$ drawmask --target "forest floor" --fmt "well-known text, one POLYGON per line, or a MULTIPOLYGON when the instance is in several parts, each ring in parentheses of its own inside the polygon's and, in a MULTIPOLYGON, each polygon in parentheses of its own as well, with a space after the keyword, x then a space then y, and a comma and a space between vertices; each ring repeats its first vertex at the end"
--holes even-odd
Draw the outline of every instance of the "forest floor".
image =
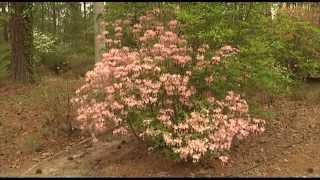
POLYGON ((231 163, 224 167, 216 158, 199 166, 189 163, 175 162, 165 158, 161 153, 149 152, 146 147, 131 138, 121 139, 108 136, 94 145, 86 136, 77 135, 67 136, 58 135, 54 136, 44 136, 42 126, 44 107, 38 99, 37 87, 23 85, 0 85, 0 176, 133 176, 320 176, 320 84, 306 84, 299 89, 300 95, 295 98, 277 98, 271 107, 264 109, 274 113, 273 118, 267 120, 266 132, 262 135, 250 138, 242 141, 232 148, 231 163))

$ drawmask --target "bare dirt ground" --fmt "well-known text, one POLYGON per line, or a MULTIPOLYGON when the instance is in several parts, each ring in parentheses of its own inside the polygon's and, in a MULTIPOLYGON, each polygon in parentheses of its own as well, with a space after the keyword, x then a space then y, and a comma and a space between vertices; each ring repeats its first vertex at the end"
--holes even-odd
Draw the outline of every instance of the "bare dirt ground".
POLYGON ((79 135, 51 137, 47 138, 38 135, 41 128, 41 103, 31 103, 30 96, 28 96, 34 87, 18 86, 0 87, 0 176, 131 176, 260 176, 320 176, 320 84, 313 84, 302 87, 300 98, 277 98, 272 106, 265 110, 275 112, 274 118, 268 119, 266 131, 263 135, 244 140, 236 144, 232 150, 232 162, 227 166, 222 166, 219 161, 214 159, 200 165, 189 163, 175 162, 165 158, 161 153, 149 152, 146 147, 132 138, 121 139, 107 136, 96 144, 79 135))

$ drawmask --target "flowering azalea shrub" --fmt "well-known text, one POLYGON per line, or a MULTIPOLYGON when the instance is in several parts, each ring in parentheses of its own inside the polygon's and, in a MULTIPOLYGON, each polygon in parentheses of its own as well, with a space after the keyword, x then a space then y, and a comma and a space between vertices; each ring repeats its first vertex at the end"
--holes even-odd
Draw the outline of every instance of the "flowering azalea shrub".
POLYGON ((215 80, 214 67, 218 66, 230 56, 237 54, 239 50, 226 45, 216 52, 209 52, 209 46, 205 44, 195 49, 190 47, 184 37, 178 34, 179 22, 174 20, 167 23, 157 20, 159 10, 154 10, 140 17, 138 22, 133 25, 132 20, 118 20, 113 23, 103 23, 107 30, 97 38, 106 43, 107 52, 103 56, 100 62, 95 64, 95 68, 87 73, 85 78, 86 82, 81 88, 76 91, 77 96, 71 101, 78 105, 78 114, 77 121, 81 123, 81 128, 91 130, 95 139, 94 131, 100 131, 109 126, 113 127, 113 134, 127 135, 130 131, 138 138, 159 147, 165 148, 182 160, 197 162, 204 157, 211 154, 218 156, 221 161, 225 162, 229 159, 226 153, 230 148, 234 139, 242 139, 252 134, 257 134, 264 131, 264 120, 250 117, 248 103, 234 92, 230 90, 224 99, 217 99, 213 93, 215 80))

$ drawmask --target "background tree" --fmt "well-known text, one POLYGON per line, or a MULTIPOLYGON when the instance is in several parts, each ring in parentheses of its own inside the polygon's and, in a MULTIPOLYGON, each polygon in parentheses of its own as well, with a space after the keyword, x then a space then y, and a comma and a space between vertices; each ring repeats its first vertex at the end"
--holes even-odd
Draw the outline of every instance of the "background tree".
POLYGON ((14 2, 10 3, 11 9, 11 15, 9 23, 10 40, 12 56, 11 54, 11 73, 13 80, 18 81, 24 82, 28 82, 33 81, 32 52, 32 42, 33 44, 32 35, 32 15, 31 11, 32 5, 31 3, 21 3, 14 2))
POLYGON ((3 28, 3 39, 6 41, 4 42, 8 42, 8 14, 6 9, 7 7, 7 3, 3 2, 1 2, 0 5, 1 11, 0 24, 2 24, 3 28))
POLYGON ((94 5, 94 9, 95 15, 94 19, 95 37, 95 60, 96 62, 100 60, 101 52, 104 46, 104 43, 98 37, 98 36, 102 31, 101 23, 103 19, 102 18, 103 12, 104 14, 104 3, 102 2, 95 2, 94 5))

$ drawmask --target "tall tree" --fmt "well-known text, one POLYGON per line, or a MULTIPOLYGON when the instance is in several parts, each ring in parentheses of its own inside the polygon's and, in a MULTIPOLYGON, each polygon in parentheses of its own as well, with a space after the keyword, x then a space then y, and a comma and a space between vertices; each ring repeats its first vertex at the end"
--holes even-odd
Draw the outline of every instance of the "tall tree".
POLYGON ((81 14, 81 4, 78 2, 68 2, 67 5, 68 5, 67 8, 68 17, 69 18, 65 19, 64 29, 65 27, 65 35, 66 41, 71 43, 72 48, 77 49, 78 47, 79 42, 82 40, 81 33, 82 26, 83 24, 81 22, 82 19, 81 14))
POLYGON ((44 31, 45 27, 44 29, 45 25, 44 23, 45 21, 45 3, 41 3, 41 23, 40 30, 43 31, 44 31))
POLYGON ((8 41, 8 15, 6 9, 7 4, 3 2, 1 4, 0 2, 1 12, 1 23, 3 26, 3 38, 7 43, 8 41))
POLYGON ((86 2, 83 2, 83 14, 84 28, 84 36, 86 37, 84 37, 87 42, 87 22, 86 24, 87 20, 86 22, 87 18, 87 9, 86 4, 87 6, 86 2))
POLYGON ((94 5, 94 10, 95 14, 94 21, 95 39, 95 61, 98 62, 100 60, 103 47, 104 47, 104 43, 99 39, 97 38, 100 33, 101 35, 102 29, 101 23, 102 21, 102 16, 104 12, 104 3, 102 2, 95 2, 94 5))
POLYGON ((31 3, 21 2, 11 2, 11 16, 9 22, 9 28, 11 51, 12 55, 11 64, 11 73, 13 80, 23 82, 33 82, 32 59, 32 21, 31 23, 32 17, 32 10, 31 12, 32 5, 31 3))
POLYGON ((57 31, 56 33, 57 29, 57 12, 56 8, 57 10, 56 6, 56 2, 53 2, 52 5, 52 20, 53 32, 56 36, 57 31))

